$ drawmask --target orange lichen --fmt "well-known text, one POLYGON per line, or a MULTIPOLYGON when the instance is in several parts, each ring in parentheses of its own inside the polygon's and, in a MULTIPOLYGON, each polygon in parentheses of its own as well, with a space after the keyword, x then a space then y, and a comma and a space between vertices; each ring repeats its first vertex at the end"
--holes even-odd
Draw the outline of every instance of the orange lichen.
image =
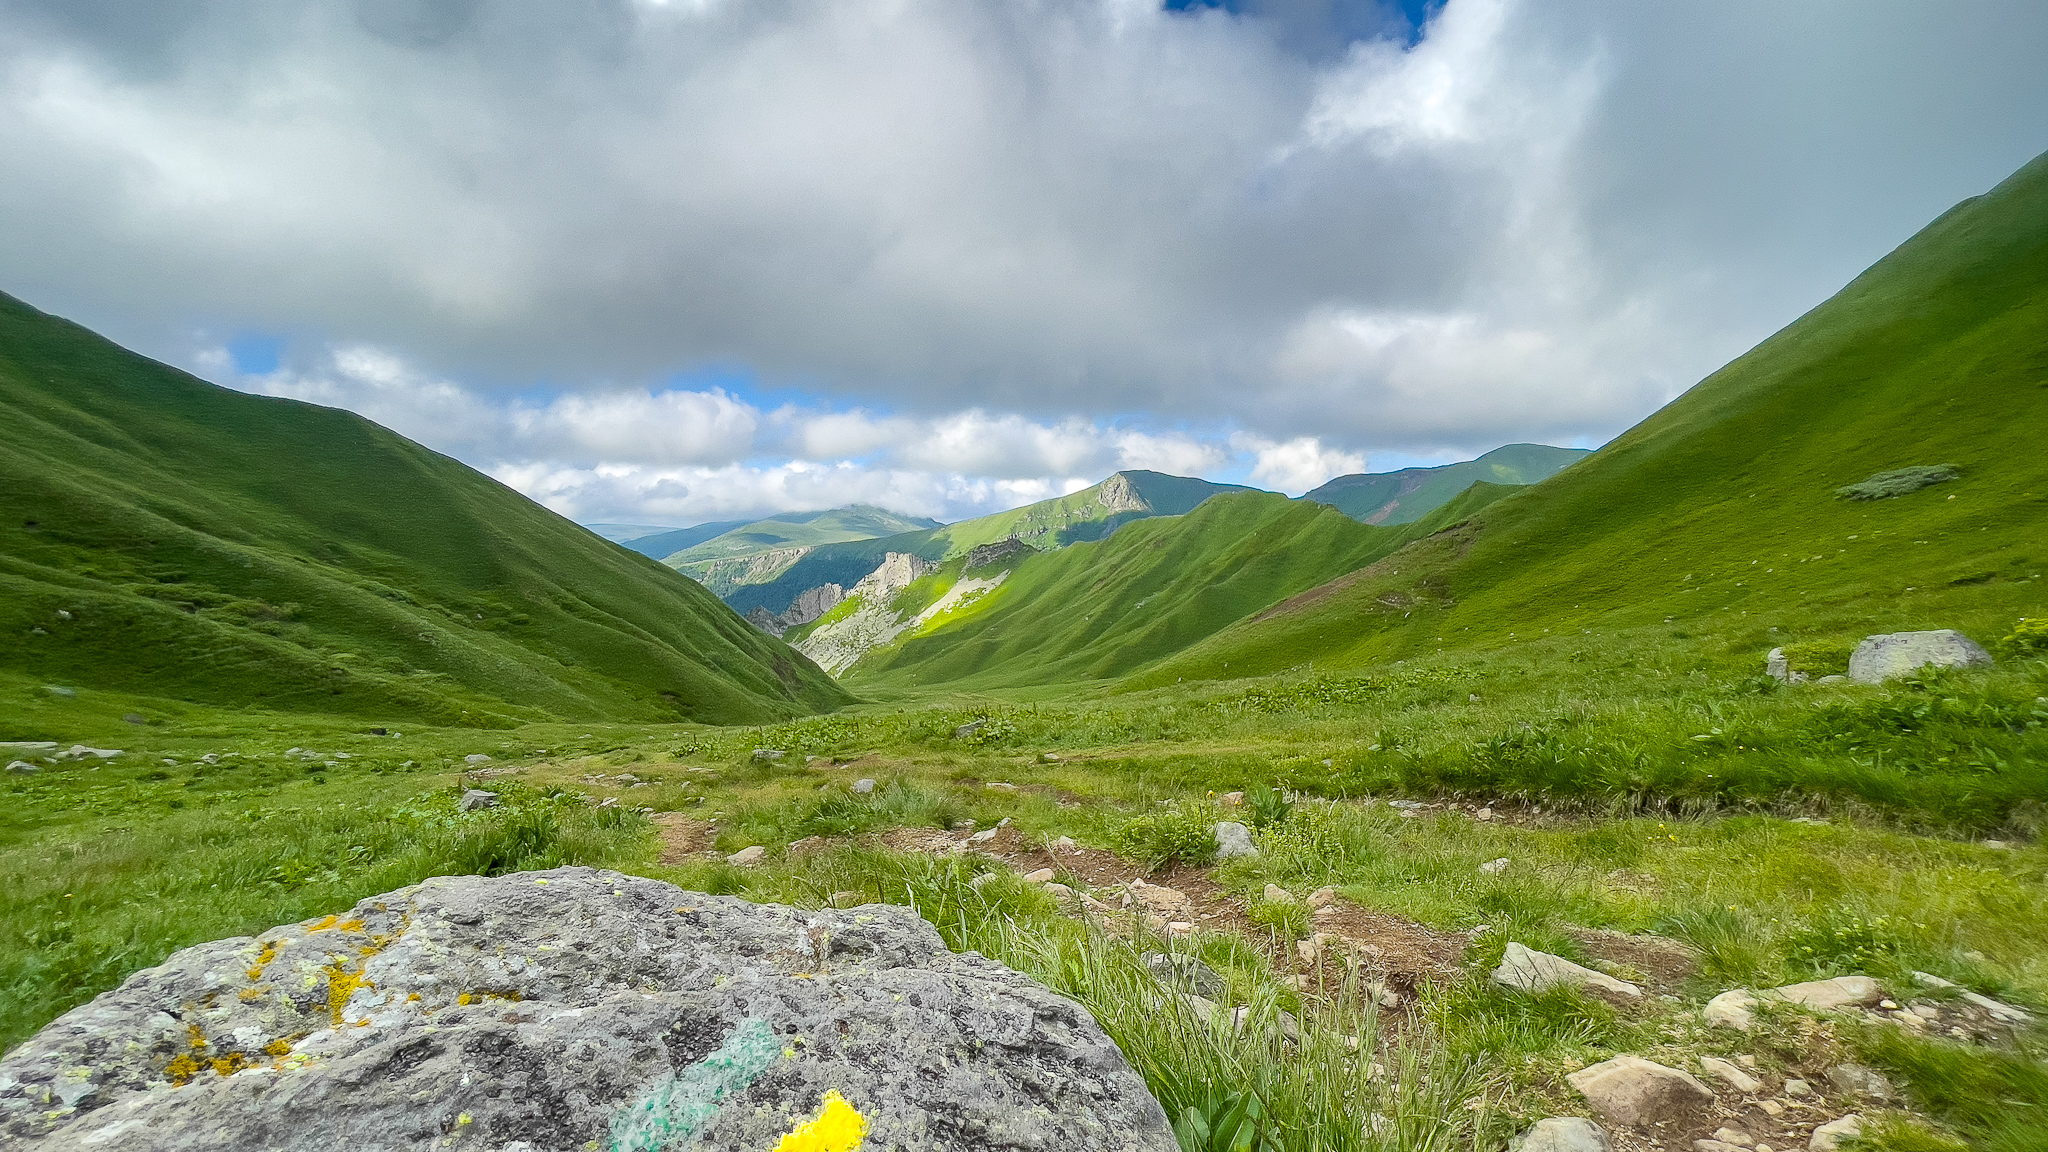
POLYGON ((334 914, 330 914, 307 928, 308 932, 330 929, 338 923, 339 917, 334 914))
POLYGON ((263 989, 252 987, 241 990, 238 994, 238 999, 245 1003, 253 1002, 261 999, 263 995, 263 989))

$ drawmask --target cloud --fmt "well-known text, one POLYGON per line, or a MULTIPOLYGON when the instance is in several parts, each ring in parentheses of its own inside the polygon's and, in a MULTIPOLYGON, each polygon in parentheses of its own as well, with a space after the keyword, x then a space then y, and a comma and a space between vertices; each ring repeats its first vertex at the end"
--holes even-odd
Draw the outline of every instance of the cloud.
POLYGON ((1388 4, 1257 0, 1181 13, 1133 0, 1033 0, 1008 6, 925 0, 601 0, 575 5, 434 4, 421 0, 174 0, 159 5, 0 0, 0 259, 10 290, 147 352, 229 378, 205 349, 243 331, 281 335, 293 350, 357 349, 265 386, 349 406, 478 462, 710 470, 647 481, 778 499, 810 482, 812 463, 963 481, 901 490, 969 507, 980 484, 1055 484, 1137 462, 1182 472, 1244 467, 1233 432, 1281 446, 1314 441, 1263 474, 1298 482, 1327 454, 1476 452, 1508 440, 1601 441, 1815 303, 1920 225, 2048 147, 2048 8, 2029 0, 1950 6, 1615 5, 1584 0, 1447 0, 1416 39, 1388 4), (765 393, 684 385, 710 365, 740 365, 765 393))
POLYGON ((1254 459, 1250 472, 1251 479, 1292 495, 1299 495, 1337 476, 1365 471, 1366 463, 1363 454, 1325 447, 1317 437, 1299 437, 1280 443, 1253 436, 1239 436, 1236 444, 1241 450, 1250 452, 1254 459))

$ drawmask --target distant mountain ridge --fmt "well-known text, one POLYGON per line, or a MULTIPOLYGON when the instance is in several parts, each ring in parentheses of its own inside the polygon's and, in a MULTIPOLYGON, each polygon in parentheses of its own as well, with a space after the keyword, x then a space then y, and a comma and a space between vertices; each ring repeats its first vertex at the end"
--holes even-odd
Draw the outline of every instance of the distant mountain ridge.
POLYGON ((1539 483, 1591 453, 1588 449, 1560 448, 1534 444, 1508 444, 1473 459, 1434 467, 1418 467, 1383 473, 1353 474, 1334 478, 1301 498, 1333 506, 1365 524, 1396 525, 1417 521, 1461 494, 1475 482, 1515 486, 1539 483))
POLYGON ((0 293, 0 669, 63 687, 281 711, 489 726, 546 718, 757 723, 830 709, 851 699, 809 661, 753 628, 695 584, 552 513, 485 475, 345 411, 227 390, 122 349, 82 328, 0 293))
POLYGON ((689 528, 661 530, 652 533, 636 535, 623 539, 607 536, 629 549, 656 560, 663 560, 668 556, 732 530, 745 526, 749 522, 736 520, 700 524, 689 528))

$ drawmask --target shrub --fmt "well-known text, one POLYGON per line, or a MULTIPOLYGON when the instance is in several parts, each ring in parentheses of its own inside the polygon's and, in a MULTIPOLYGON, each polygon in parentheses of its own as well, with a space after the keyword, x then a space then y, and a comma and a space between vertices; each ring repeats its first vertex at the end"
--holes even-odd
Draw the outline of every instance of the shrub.
POLYGON ((2023 657, 2038 654, 2048 654, 2048 617, 2020 618, 2012 633, 1999 641, 1999 647, 2007 654, 2014 657, 2023 657))
POLYGON ((1846 673, 1857 642, 1840 640, 1821 640, 1785 645, 1782 649, 1790 670, 1803 673, 1816 678, 1826 675, 1846 673))
POLYGON ((1868 501, 1902 496, 1936 484, 1955 479, 1961 474, 1955 465, 1935 465, 1931 466, 1913 466, 1877 473, 1858 483, 1836 489, 1838 497, 1856 500, 1868 501))
POLYGON ((1262 785, 1251 789, 1246 793, 1245 805, 1255 827, 1263 829, 1284 822, 1293 809, 1293 802, 1281 789, 1262 785))
POLYGON ((1197 866, 1213 861, 1218 850, 1213 828, 1213 815, 1204 805, 1182 802, 1129 821, 1116 833, 1115 842, 1120 853, 1140 860, 1155 870, 1178 865, 1197 866))

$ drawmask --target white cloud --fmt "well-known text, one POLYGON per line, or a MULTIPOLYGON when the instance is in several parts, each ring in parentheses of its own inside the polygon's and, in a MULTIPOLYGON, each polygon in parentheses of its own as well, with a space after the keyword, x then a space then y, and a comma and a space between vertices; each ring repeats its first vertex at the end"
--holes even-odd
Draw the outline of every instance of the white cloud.
POLYGON ((1298 437, 1281 443, 1254 436, 1239 436, 1236 445, 1240 450, 1250 452, 1254 461, 1249 474, 1253 480, 1292 495, 1299 495, 1337 476, 1365 471, 1364 454, 1324 446, 1317 437, 1298 437))

